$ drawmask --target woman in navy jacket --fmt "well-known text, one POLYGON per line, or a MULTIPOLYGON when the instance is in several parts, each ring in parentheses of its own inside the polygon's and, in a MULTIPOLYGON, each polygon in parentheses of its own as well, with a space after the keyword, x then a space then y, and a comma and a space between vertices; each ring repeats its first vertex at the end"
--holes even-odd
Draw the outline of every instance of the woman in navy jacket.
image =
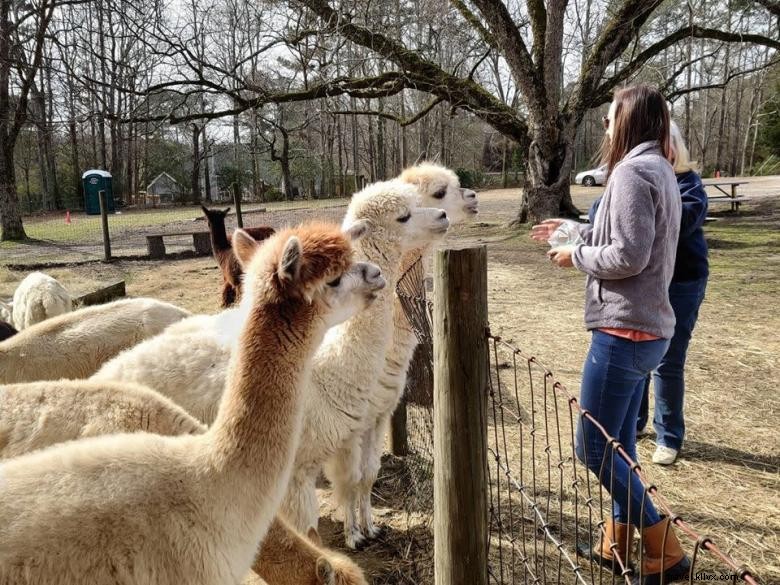
MULTIPOLYGON (((655 397, 655 410, 653 423, 657 438, 657 447, 652 459, 655 464, 669 465, 674 463, 682 446, 685 431, 684 414, 684 396, 685 392, 684 369, 688 347, 705 293, 709 272, 708 251, 702 228, 707 214, 708 206, 707 196, 677 125, 673 121, 670 130, 672 146, 674 153, 674 168, 682 199, 682 211, 680 232, 673 278, 669 290, 670 301, 674 311, 676 320, 675 330, 668 349, 661 363, 652 375, 655 397)), ((637 422, 637 432, 643 431, 648 419, 648 404, 649 382, 648 378, 637 422)), ((589 211, 589 216, 592 223, 600 201, 596 200, 589 211)))

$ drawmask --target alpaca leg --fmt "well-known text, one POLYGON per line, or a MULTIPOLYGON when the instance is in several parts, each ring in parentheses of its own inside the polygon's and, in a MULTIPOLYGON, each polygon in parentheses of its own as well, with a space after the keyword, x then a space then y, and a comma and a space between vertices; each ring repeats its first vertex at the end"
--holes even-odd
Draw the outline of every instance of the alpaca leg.
POLYGON ((366 541, 358 525, 356 511, 356 504, 357 490, 359 485, 361 468, 360 461, 362 438, 352 442, 334 455, 325 466, 325 471, 332 484, 336 501, 343 512, 344 518, 344 535, 346 545, 352 549, 358 548, 366 541))
POLYGON ((319 511, 319 504, 316 492, 316 473, 297 472, 292 475, 281 509, 287 520, 299 531, 305 533, 311 528, 318 529, 319 511))
POLYGON ((373 513, 371 501, 372 489, 377 479, 381 464, 381 456, 383 449, 383 438, 389 417, 382 417, 370 433, 370 439, 363 444, 361 463, 362 475, 358 491, 358 502, 359 524, 364 534, 369 538, 376 538, 382 530, 374 526, 373 519, 373 513))

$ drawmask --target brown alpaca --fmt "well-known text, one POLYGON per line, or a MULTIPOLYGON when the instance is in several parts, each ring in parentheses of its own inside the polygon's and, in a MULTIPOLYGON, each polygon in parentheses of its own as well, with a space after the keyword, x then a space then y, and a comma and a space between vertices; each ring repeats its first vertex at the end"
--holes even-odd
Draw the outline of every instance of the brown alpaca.
MULTIPOLYGON (((223 210, 209 209, 202 205, 201 206, 208 223, 213 256, 221 270, 223 278, 223 284, 221 296, 221 308, 228 308, 240 300, 242 268, 233 251, 231 237, 226 233, 225 218, 229 211, 229 207, 223 210)), ((242 229, 257 241, 262 241, 274 234, 275 230, 269 226, 244 228, 242 229)))
POLYGON ((324 549, 318 534, 314 528, 310 529, 308 538, 298 532, 278 515, 267 534, 265 542, 253 566, 253 571, 271 585, 368 585, 363 573, 357 565, 345 556, 328 549, 324 549))
POLYGON ((0 463, 0 583, 6 585, 45 583, 52 585, 179 584, 222 585, 239 582, 249 571, 288 484, 301 429, 304 389, 308 387, 311 359, 329 327, 338 320, 322 297, 328 283, 337 282, 353 263, 351 242, 338 228, 319 224, 288 230, 269 240, 263 247, 247 235, 237 230, 234 240, 236 253, 247 273, 248 315, 231 358, 224 396, 216 420, 205 434, 170 437, 145 433, 104 436, 65 443, 0 463))

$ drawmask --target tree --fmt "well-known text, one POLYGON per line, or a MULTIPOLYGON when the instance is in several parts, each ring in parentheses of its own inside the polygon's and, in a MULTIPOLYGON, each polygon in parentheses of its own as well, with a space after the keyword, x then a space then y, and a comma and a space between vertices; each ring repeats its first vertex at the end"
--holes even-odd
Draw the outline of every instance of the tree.
POLYGON ((0 0, 0 240, 21 240, 26 237, 19 208, 14 161, 14 150, 21 130, 27 119, 30 93, 42 63, 46 32, 55 10, 55 0, 47 0, 30 4, 12 0, 0 0))

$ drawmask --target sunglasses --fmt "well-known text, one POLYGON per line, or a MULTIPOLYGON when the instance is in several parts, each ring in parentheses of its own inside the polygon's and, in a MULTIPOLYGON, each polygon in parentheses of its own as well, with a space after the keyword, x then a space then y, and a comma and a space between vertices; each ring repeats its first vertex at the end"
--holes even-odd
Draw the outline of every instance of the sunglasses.
POLYGON ((604 115, 606 116, 602 116, 602 123, 605 130, 609 129, 609 120, 608 116, 604 115))

